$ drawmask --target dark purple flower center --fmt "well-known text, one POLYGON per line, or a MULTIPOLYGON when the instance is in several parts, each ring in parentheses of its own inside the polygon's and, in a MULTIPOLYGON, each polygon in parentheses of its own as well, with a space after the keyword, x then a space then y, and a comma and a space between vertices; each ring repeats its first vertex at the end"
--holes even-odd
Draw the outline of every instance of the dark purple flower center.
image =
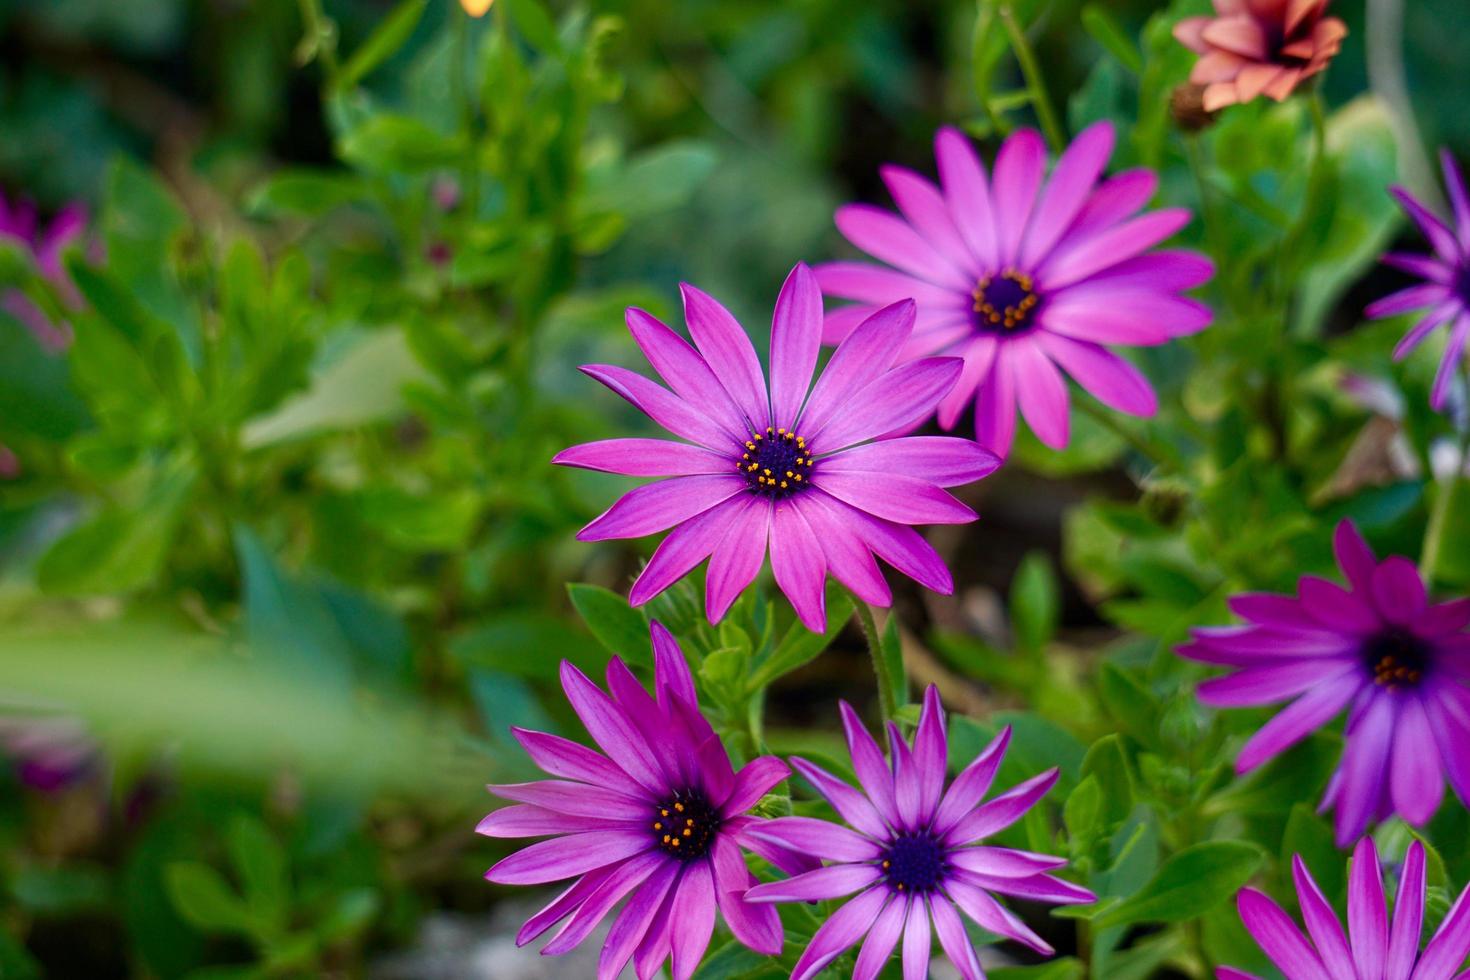
POLYGON ((703 793, 697 790, 688 790, 676 793, 656 806, 651 826, 658 846, 665 852, 683 861, 693 860, 707 853, 715 838, 721 823, 718 811, 709 804, 703 793))
POLYGON ((1462 303, 1470 307, 1470 262, 1464 262, 1456 272, 1455 281, 1455 291, 1462 303))
POLYGON ((972 292, 974 321, 978 329, 1006 334, 1016 333, 1032 325, 1032 316, 1041 299, 1034 290, 1032 277, 1009 269, 996 276, 986 275, 979 280, 972 292))
POLYGON ((753 492, 776 499, 782 499, 804 490, 809 486, 814 462, 811 452, 806 446, 804 438, 786 429, 768 427, 765 433, 754 433, 744 444, 744 453, 736 463, 737 470, 744 476, 753 492))
POLYGON ((946 870, 945 849, 938 839, 927 831, 901 834, 892 840, 884 854, 881 866, 890 885, 897 891, 907 893, 925 893, 936 889, 942 881, 946 870))
POLYGON ((1391 689, 1419 686, 1429 666, 1431 648, 1422 639, 1399 627, 1391 627, 1367 639, 1363 647, 1364 661, 1376 684, 1391 689))

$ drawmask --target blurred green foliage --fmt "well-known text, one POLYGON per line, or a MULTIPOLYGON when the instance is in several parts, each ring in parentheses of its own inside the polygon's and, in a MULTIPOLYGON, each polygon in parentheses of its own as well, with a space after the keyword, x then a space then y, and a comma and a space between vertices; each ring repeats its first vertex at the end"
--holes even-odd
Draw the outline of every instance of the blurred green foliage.
MULTIPOLYGON (((53 210, 72 198, 92 205, 91 239, 66 261, 86 306, 72 310, 19 249, 0 250, 0 281, 71 324, 75 340, 62 357, 41 350, 19 321, 0 313, 0 438, 22 469, 0 485, 0 693, 29 719, 80 719, 91 748, 83 780, 60 794, 36 794, 7 774, 0 797, 0 975, 357 975, 384 952, 409 946, 430 909, 482 910, 502 896, 478 880, 494 848, 471 837, 485 779, 525 775, 509 724, 578 733, 554 687, 560 658, 599 670, 612 653, 648 665, 647 615, 621 598, 639 549, 576 545, 572 532, 611 500, 620 480, 548 466, 561 447, 642 424, 573 370, 585 360, 632 362, 620 311, 633 303, 670 315, 681 277, 723 298, 754 329, 791 264, 840 252, 830 214, 842 199, 881 200, 876 166, 891 159, 929 172, 933 128, 958 121, 985 144, 1036 114, 992 2, 500 0, 478 21, 447 0, 235 3, 223 0, 0 2, 0 184, 53 210)), ((1416 555, 1436 499, 1455 541, 1470 533, 1470 491, 1430 480, 1430 447, 1456 430, 1425 407, 1435 358, 1427 349, 1396 369, 1385 358, 1403 324, 1359 325, 1362 300, 1386 290, 1373 258, 1403 230, 1383 188, 1397 178, 1392 119, 1365 87, 1362 11, 1342 4, 1355 33, 1330 75, 1321 155, 1306 101, 1239 107, 1197 137, 1179 132, 1166 108, 1191 59, 1168 30, 1203 3, 1020 1, 1010 10, 1039 51, 1065 128, 1113 118, 1127 133, 1112 167, 1158 167, 1163 199, 1198 211, 1187 238, 1220 262, 1208 295, 1218 322, 1196 339, 1140 355, 1165 409, 1149 423, 1082 415, 1064 454, 1023 439, 1013 467, 1081 489, 1088 499, 1065 510, 1061 549, 1033 550, 995 575, 960 566, 961 591, 1007 593, 999 630, 904 599, 882 635, 884 668, 902 691, 905 661, 953 680, 978 708, 953 716, 954 763, 961 765, 1003 724, 1015 726, 1005 785, 1060 764, 1052 805, 1011 830, 1003 842, 1065 854, 1103 901, 1075 913, 1063 960, 994 977, 1203 975, 1217 961, 1262 969, 1226 898, 1252 875, 1278 891, 1297 852, 1340 903, 1342 858, 1310 806, 1331 771, 1337 735, 1322 734, 1240 783, 1228 769, 1232 750, 1259 719, 1202 713, 1191 693, 1201 671, 1170 654, 1189 626, 1225 621, 1224 596, 1330 569, 1328 528, 1351 515, 1381 549, 1416 555), (1396 385, 1403 418, 1375 420, 1341 390, 1346 370, 1396 385), (1416 467, 1388 467, 1385 420, 1416 467)), ((679 588, 653 608, 697 660, 704 703, 737 754, 799 751, 839 770, 831 688, 864 693, 844 596, 832 593, 829 635, 809 635, 763 593, 745 596, 721 628, 703 623, 693 591, 679 588), (820 722, 787 687, 822 702, 820 722)), ((1424 0, 1406 22, 1418 122, 1434 137, 1470 147, 1461 101, 1463 40, 1444 28, 1460 0, 1424 0)), ((1447 806, 1426 835, 1442 845, 1441 879, 1470 879, 1464 808, 1447 806)), ((734 944, 710 955, 701 977, 763 976, 772 969, 734 944)), ((1470 587, 1469 550, 1446 548, 1432 571, 1443 588, 1470 587)), ((817 921, 798 908, 787 924, 797 944, 817 921)), ((953 552, 985 549, 986 520, 953 552)))

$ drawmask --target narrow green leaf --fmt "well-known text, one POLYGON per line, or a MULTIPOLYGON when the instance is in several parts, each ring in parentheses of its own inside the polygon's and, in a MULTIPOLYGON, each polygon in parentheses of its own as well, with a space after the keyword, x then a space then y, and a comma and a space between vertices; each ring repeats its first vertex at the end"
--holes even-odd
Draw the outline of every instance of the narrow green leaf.
POLYGON ((1043 552, 1033 551, 1026 555, 1012 580, 1010 598, 1011 617, 1019 648, 1029 653, 1038 653, 1049 643, 1055 632, 1059 616, 1060 603, 1058 582, 1049 558, 1043 552))
POLYGON ((1090 747, 1082 765, 1083 777, 1095 779, 1100 790, 1101 816, 1109 825, 1121 824, 1132 813, 1134 796, 1133 780, 1121 736, 1114 734, 1101 738, 1090 747))
POLYGON ((643 612, 630 606, 625 597, 601 586, 571 582, 566 589, 573 605, 597 640, 611 652, 634 664, 647 666, 652 664, 652 653, 649 622, 643 612))
POLYGON ((1092 3, 1084 7, 1081 13, 1081 21, 1085 29, 1120 63, 1132 73, 1139 74, 1143 68, 1143 60, 1137 46, 1111 13, 1099 3, 1092 3))
POLYGON ((883 631, 881 646, 883 665, 897 704, 902 705, 909 700, 909 688, 902 653, 902 645, 898 625, 898 616, 889 615, 883 631))
POLYGON ((814 634, 798 622, 793 623, 768 659, 757 666, 747 681, 747 690, 753 692, 762 689, 783 675, 799 668, 813 659, 826 649, 846 625, 852 613, 851 601, 841 591, 829 589, 827 595, 827 630, 822 634, 814 634))
POLYGON ((394 54, 406 43, 421 19, 429 0, 403 0, 378 26, 345 63, 339 76, 339 83, 344 89, 353 86, 394 54))
POLYGON ((556 53, 560 51, 560 45, 554 20, 539 0, 504 0, 511 19, 517 29, 532 46, 546 53, 556 53))
POLYGON ((1180 922, 1195 918, 1217 905, 1228 900, 1251 878, 1262 862, 1261 852, 1253 845, 1238 841, 1207 841, 1187 848, 1173 855, 1139 893, 1106 911, 1093 920, 1098 929, 1144 922, 1180 922))

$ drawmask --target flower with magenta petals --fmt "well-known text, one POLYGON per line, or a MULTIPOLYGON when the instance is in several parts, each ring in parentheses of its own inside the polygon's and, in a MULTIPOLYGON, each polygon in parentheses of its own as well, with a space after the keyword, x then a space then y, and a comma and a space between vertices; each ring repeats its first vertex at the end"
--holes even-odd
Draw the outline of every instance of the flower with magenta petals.
MULTIPOLYGON (((1470 951, 1470 889, 1463 891, 1421 953, 1420 940, 1426 912, 1426 852, 1418 840, 1410 845, 1402 871, 1390 920, 1379 856, 1371 838, 1364 838, 1356 847, 1351 866, 1348 896, 1348 928, 1345 932, 1335 910, 1297 855, 1293 860, 1293 878, 1307 932, 1304 936, 1290 916, 1268 896, 1253 889, 1243 889, 1237 899, 1242 922, 1261 948, 1289 980, 1461 980, 1470 974, 1459 970, 1470 951)), ((1217 980, 1258 980, 1252 975, 1224 966, 1217 971, 1217 980)))
POLYGON ((1185 18, 1175 26, 1174 37, 1201 57, 1190 73, 1190 82, 1203 86, 1203 109, 1208 112, 1252 101, 1263 94, 1277 102, 1284 101, 1305 80, 1323 71, 1340 49, 1348 30, 1343 21, 1326 13, 1330 0, 1214 0, 1216 15, 1185 18))
POLYGON ((618 366, 593 365, 582 368, 685 442, 651 439, 615 439, 575 446, 555 456, 556 463, 622 474, 669 478, 632 490, 577 535, 582 541, 640 537, 671 529, 632 588, 631 603, 645 604, 707 558, 706 615, 718 623, 742 590, 757 576, 768 549, 774 578, 808 629, 825 629, 824 581, 829 572, 865 602, 887 607, 892 595, 873 555, 928 587, 948 594, 954 585, 946 563, 911 525, 968 522, 977 515, 943 489, 975 481, 996 469, 997 458, 967 440, 943 437, 881 438, 923 421, 953 385, 962 365, 956 358, 927 358, 892 366, 915 324, 915 307, 908 299, 876 311, 850 332, 812 384, 821 341, 823 300, 811 271, 799 264, 788 278, 775 304, 769 385, 746 332, 717 301, 689 285, 682 286, 685 317, 694 345, 642 310, 628 309, 627 322, 633 337, 669 389, 618 366))
POLYGON ((719 739, 700 712, 692 675, 675 639, 656 621, 652 626, 656 692, 651 697, 620 658, 613 658, 607 667, 608 694, 570 663, 561 664, 561 680, 569 701, 603 754, 558 736, 514 728, 512 732, 538 766, 557 779, 489 788, 494 794, 516 803, 491 813, 477 826, 478 833, 501 838, 551 837, 508 856, 486 872, 488 881, 513 885, 533 885, 575 878, 569 887, 522 926, 516 943, 524 945, 566 919, 542 953, 561 954, 580 944, 621 899, 628 900, 614 920, 599 960, 598 980, 617 978, 631 958, 639 980, 650 979, 671 956, 673 980, 690 978, 708 946, 719 911, 738 940, 758 952, 775 955, 783 948, 783 930, 773 908, 744 903, 740 897, 755 880, 744 863, 742 845, 790 871, 803 870, 804 862, 749 835, 757 820, 746 814, 789 770, 775 757, 756 758, 736 773, 719 739))
POLYGON ((806 817, 784 817, 760 823, 750 835, 829 862, 822 867, 781 881, 757 885, 745 895, 749 902, 807 902, 852 897, 817 930, 797 963, 791 980, 808 980, 861 940, 853 980, 876 978, 901 942, 905 977, 927 977, 933 935, 965 980, 982 980, 985 976, 958 909, 987 931, 1021 943, 1047 956, 1054 951, 1028 926, 993 898, 992 893, 1051 903, 1088 903, 1096 900, 1091 892, 1053 876, 1065 859, 978 843, 1017 822, 1054 785, 1058 774, 1054 768, 982 804, 1002 761, 1011 733, 1007 727, 945 788, 948 751, 944 713, 935 687, 929 687, 912 747, 890 723, 888 761, 848 704, 840 705, 852 759, 862 792, 805 760, 793 759, 791 764, 822 794, 848 826, 806 817))
MULTIPOLYGON (((48 225, 41 226, 34 205, 27 201, 8 202, 0 195, 0 238, 16 242, 30 252, 41 274, 57 288, 67 306, 74 310, 82 308, 83 300, 62 264, 62 256, 85 232, 87 217, 86 208, 76 202, 63 208, 48 225)), ((38 341, 49 350, 61 350, 70 340, 69 324, 56 324, 19 289, 10 289, 0 296, 0 308, 31 330, 38 341)))
POLYGON ((1146 253, 1189 221, 1189 212, 1177 208, 1136 214, 1154 195, 1158 177, 1147 169, 1131 170, 1097 185, 1114 146, 1114 127, 1102 121, 1085 130, 1060 157, 1046 180, 1046 146, 1036 131, 1022 130, 1009 137, 999 151, 991 181, 970 143, 956 129, 942 128, 935 140, 941 188, 908 169, 888 167, 881 172, 902 216, 863 204, 847 205, 836 212, 836 225, 855 246, 893 268, 845 260, 816 268, 823 292, 859 302, 828 315, 824 341, 837 344, 878 307, 911 296, 919 304, 918 324, 899 352, 899 360, 939 353, 963 358, 960 380, 938 405, 938 424, 949 430, 972 401, 978 441, 1003 456, 1012 444, 1017 406, 1041 442, 1058 449, 1069 442, 1069 394, 1063 371, 1106 406, 1135 416, 1153 415, 1157 399, 1146 377, 1105 345, 1155 346, 1204 328, 1212 320, 1209 308, 1178 293, 1206 282, 1214 272, 1210 260, 1189 251, 1146 253))
POLYGON ((1470 599, 1433 604, 1414 563, 1398 555, 1379 562, 1350 521, 1338 526, 1333 544, 1348 587, 1316 576, 1301 578, 1297 597, 1257 593, 1232 596, 1229 607, 1247 624, 1193 629, 1191 642, 1177 651, 1184 657, 1236 669, 1230 675, 1205 681, 1197 691, 1202 702, 1226 708, 1292 702, 1246 742, 1235 762, 1237 771, 1245 774, 1348 711, 1345 751, 1323 799, 1323 809, 1336 808, 1336 838, 1343 847, 1361 835, 1371 822, 1395 813, 1414 825, 1423 825, 1440 806, 1446 777, 1462 799, 1470 800, 1470 635, 1470 599))
POLYGON ((1445 222, 1400 186, 1390 190, 1424 234, 1435 252, 1431 255, 1392 253, 1383 256, 1384 263, 1419 277, 1426 281, 1378 300, 1364 311, 1369 318, 1379 319, 1414 311, 1427 311, 1394 348, 1395 361, 1404 358, 1440 326, 1449 328, 1449 339, 1432 389, 1431 404, 1437 411, 1444 409, 1454 375, 1464 357, 1470 337, 1470 201, 1461 171, 1448 152, 1442 152, 1442 166, 1453 209, 1453 222, 1445 222))

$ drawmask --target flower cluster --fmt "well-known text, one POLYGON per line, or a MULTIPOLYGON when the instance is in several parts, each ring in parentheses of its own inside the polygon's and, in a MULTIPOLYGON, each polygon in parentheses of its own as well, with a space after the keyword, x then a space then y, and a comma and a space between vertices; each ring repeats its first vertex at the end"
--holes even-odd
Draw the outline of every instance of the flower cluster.
MULTIPOLYGON (((1149 209, 1159 181, 1147 168, 1104 176, 1117 136, 1106 121, 1087 128, 1051 163, 1040 134, 1022 129, 1002 142, 991 169, 955 128, 936 134, 938 184, 899 166, 881 171, 899 213, 855 203, 836 212, 837 229, 872 260, 796 266, 776 298, 766 368, 745 331, 721 303, 690 285, 681 286, 687 339, 645 311, 628 309, 627 328, 664 385, 617 365, 583 368, 675 438, 619 438, 573 446, 554 457, 557 464, 650 479, 582 528, 582 541, 666 534, 631 588, 630 603, 641 606, 705 563, 705 617, 717 625, 769 558, 774 580, 808 630, 826 630, 825 588, 829 574, 864 604, 887 606, 894 598, 876 558, 936 592, 953 590, 952 573, 917 527, 974 521, 975 510, 949 491, 991 474, 1013 447, 1018 412, 1042 444, 1059 450, 1070 442, 1070 379, 1110 409, 1141 417, 1158 406, 1150 380, 1116 349, 1165 345, 1207 328, 1213 312, 1188 294, 1215 275, 1211 260, 1186 249, 1156 249, 1190 220, 1182 208, 1149 209), (972 407, 975 440, 919 432, 930 420, 949 432, 972 407)), ((583 942, 623 899, 602 950, 598 977, 608 980, 629 964, 645 980, 669 960, 675 980, 694 974, 720 915, 739 943, 773 957, 785 949, 778 903, 840 902, 795 954, 792 980, 809 980, 850 954, 855 978, 873 979, 898 955, 905 978, 925 977, 935 941, 965 980, 985 977, 965 921, 1047 956, 1053 949, 996 895, 1048 904, 1094 903, 1094 893, 1060 876, 1065 859, 984 842, 1018 822, 1057 782, 1054 768, 986 801, 1011 737, 1007 728, 950 779, 950 743, 938 689, 928 688, 911 738, 887 717, 887 753, 845 702, 839 707, 856 785, 801 757, 789 763, 820 799, 794 807, 790 796, 761 797, 788 777, 787 763, 765 755, 735 771, 720 736, 700 712, 693 674, 672 635, 653 623, 654 695, 646 692, 622 659, 609 663, 606 693, 570 664, 561 668, 564 691, 602 754, 552 735, 516 730, 516 736, 552 780, 490 789, 515 804, 490 814, 478 828, 491 837, 551 837, 501 860, 486 876, 501 885, 573 881, 520 931, 522 944, 561 924, 544 951, 559 954, 583 942)), ((1300 857, 1293 868, 1310 941, 1269 897, 1249 887, 1239 893, 1240 915, 1267 955, 1292 980, 1450 978, 1470 949, 1470 909, 1463 895, 1421 955, 1426 854, 1411 845, 1390 928, 1371 825, 1394 814, 1421 826, 1439 810, 1446 782, 1470 801, 1470 599, 1433 603, 1421 572, 1404 556, 1379 561, 1352 523, 1340 523, 1333 544, 1345 584, 1307 575, 1293 595, 1243 593, 1228 602, 1243 624, 1195 628, 1179 655, 1230 671, 1197 687, 1204 704, 1229 708, 1288 703, 1240 748, 1235 767, 1244 775, 1346 714, 1342 756, 1321 803, 1335 814, 1338 845, 1358 844, 1350 885, 1348 938, 1300 857)), ((1202 56, 1191 75, 1205 116, 1263 95, 1280 101, 1328 65, 1346 31, 1324 0, 1215 0, 1216 16, 1181 20, 1174 36, 1202 56)), ((1396 352, 1401 357, 1444 324, 1451 332, 1431 400, 1440 409, 1470 337, 1470 202, 1457 166, 1443 164, 1455 220, 1447 223, 1402 189, 1393 191, 1435 249, 1433 256, 1389 255, 1384 261, 1425 281, 1368 307, 1372 318, 1426 310, 1396 352)))

